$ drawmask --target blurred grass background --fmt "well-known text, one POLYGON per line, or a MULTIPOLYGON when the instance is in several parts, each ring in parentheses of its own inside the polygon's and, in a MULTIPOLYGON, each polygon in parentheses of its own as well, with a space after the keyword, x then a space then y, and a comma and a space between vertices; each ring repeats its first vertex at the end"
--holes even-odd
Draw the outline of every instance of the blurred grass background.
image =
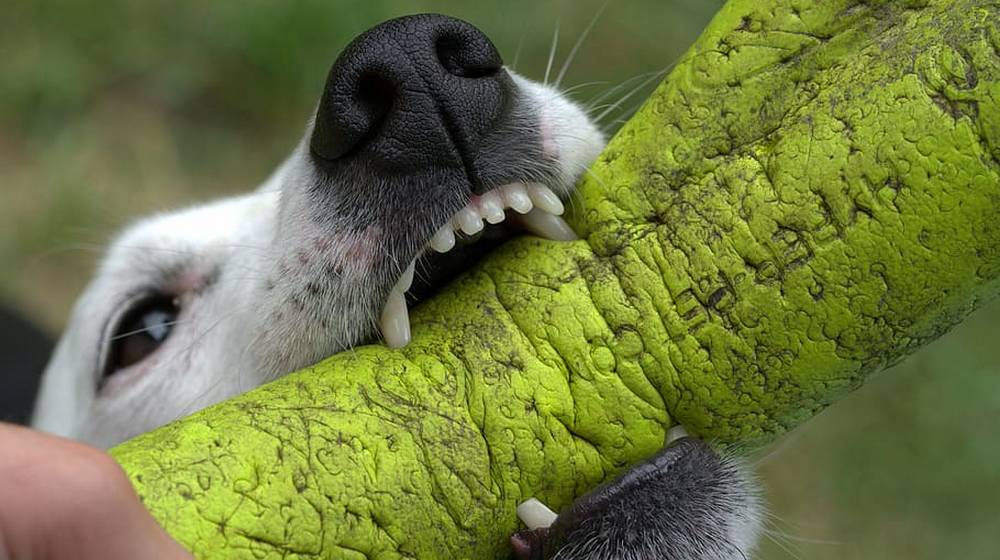
MULTIPOLYGON (((389 16, 434 10, 470 20, 491 35, 509 63, 517 56, 517 70, 539 80, 543 75, 557 21, 562 37, 556 60, 557 69, 603 0, 412 1, 264 0, 218 3, 189 0, 105 0, 101 2, 6 0, 0 24, 0 193, 0 298, 56 334, 110 234, 134 217, 252 188, 266 176, 298 138, 335 55, 355 35, 389 16)), ((1000 425, 1000 306, 993 305, 891 372, 877 376, 868 385, 760 455, 759 468, 772 504, 774 536, 764 546, 759 558, 993 559, 1000 544, 1000 453, 995 427, 1000 425)), ((581 101, 589 101, 612 86, 667 66, 685 50, 722 3, 716 0, 615 0, 584 43, 564 82, 581 101)))

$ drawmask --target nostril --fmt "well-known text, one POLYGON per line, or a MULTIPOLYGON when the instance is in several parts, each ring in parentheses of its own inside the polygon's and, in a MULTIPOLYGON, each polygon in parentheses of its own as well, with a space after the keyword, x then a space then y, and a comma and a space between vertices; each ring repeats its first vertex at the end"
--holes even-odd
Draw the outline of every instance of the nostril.
POLYGON ((315 117, 309 147, 313 160, 329 170, 341 167, 341 162, 360 161, 396 172, 426 169, 433 163, 451 169, 464 167, 469 178, 475 175, 465 158, 491 130, 507 108, 506 102, 509 83, 499 53, 483 33, 468 23, 438 15, 417 15, 390 20, 362 34, 347 47, 331 68, 315 117))
POLYGON ((341 77, 353 73, 351 68, 344 69, 335 65, 327 88, 328 92, 321 101, 317 114, 314 131, 310 145, 312 153, 321 159, 330 162, 346 156, 379 133, 397 101, 398 89, 395 81, 376 67, 355 74, 356 78, 341 77))
POLYGON ((497 52, 488 41, 484 44, 479 35, 469 37, 462 33, 444 32, 437 38, 435 46, 437 56, 440 63, 448 72, 455 76, 469 78, 485 78, 493 76, 502 69, 502 61, 497 52))
POLYGON ((355 98, 360 107, 366 114, 369 125, 372 129, 377 128, 386 115, 390 112, 397 94, 397 89, 394 83, 385 77, 373 72, 365 72, 358 79, 355 98))

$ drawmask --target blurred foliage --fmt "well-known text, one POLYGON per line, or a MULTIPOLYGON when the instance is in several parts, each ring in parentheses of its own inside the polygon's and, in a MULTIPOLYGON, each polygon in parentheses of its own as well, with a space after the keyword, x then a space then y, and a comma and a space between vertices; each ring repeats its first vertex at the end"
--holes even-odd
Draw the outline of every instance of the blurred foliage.
MULTIPOLYGON (((376 0, 279 2, 275 0, 216 2, 149 0, 141 1, 7 0, 0 23, 0 159, 5 201, 3 214, 9 233, 0 238, 0 259, 20 265, 0 269, 0 291, 57 330, 92 261, 92 255, 127 218, 230 192, 246 191, 263 179, 297 140, 336 55, 354 36, 386 18, 413 12, 437 11, 472 20, 491 36, 510 63, 516 58, 518 70, 539 79, 544 75, 554 31, 562 32, 552 76, 600 8, 604 0, 472 2, 376 0)), ((592 99, 610 86, 663 68, 683 52, 719 5, 719 1, 677 0, 664 9, 658 0, 618 2, 603 17, 581 49, 564 82, 580 100, 592 99)), ((642 80, 634 78, 618 91, 625 93, 642 80)), ((628 107, 642 98, 640 94, 622 105, 628 107)))
MULTIPOLYGON (((0 22, 0 260, 0 294, 54 332, 59 329, 109 235, 135 216, 254 188, 297 141, 335 55, 356 35, 385 18, 422 11, 443 12, 470 20, 489 34, 510 64, 535 80, 544 77, 555 30, 560 34, 553 76, 604 0, 470 2, 459 0, 332 0, 209 2, 190 0, 105 0, 98 2, 63 0, 6 0, 0 22)), ((992 306, 939 342, 887 373, 761 455, 761 469, 772 503, 774 533, 759 558, 983 559, 996 557, 1000 495, 1000 446, 993 444, 992 429, 1000 419, 1000 308, 992 306)), ((651 73, 668 67, 689 45, 721 4, 720 0, 612 0, 570 67, 563 85, 585 103, 621 84, 607 99, 619 100, 651 73)), ((623 111, 613 111, 603 124, 613 130, 623 111)), ((630 110, 642 93, 621 103, 630 110)))

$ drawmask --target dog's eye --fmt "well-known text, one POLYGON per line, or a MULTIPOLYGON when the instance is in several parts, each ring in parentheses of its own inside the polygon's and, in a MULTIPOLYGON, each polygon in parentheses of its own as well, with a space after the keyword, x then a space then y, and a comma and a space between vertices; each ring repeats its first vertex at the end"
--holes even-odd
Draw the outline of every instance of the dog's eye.
POLYGON ((180 311, 175 298, 163 296, 139 301, 127 311, 119 323, 111 342, 109 358, 104 374, 106 378, 121 370, 141 362, 155 351, 170 337, 180 311))

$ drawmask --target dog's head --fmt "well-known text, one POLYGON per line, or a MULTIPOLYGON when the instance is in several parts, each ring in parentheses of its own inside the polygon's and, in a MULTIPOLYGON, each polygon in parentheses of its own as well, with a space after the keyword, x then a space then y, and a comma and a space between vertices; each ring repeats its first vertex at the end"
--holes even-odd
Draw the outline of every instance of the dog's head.
MULTIPOLYGON (((582 110, 553 89, 523 78, 506 69, 490 40, 469 24, 443 16, 422 15, 388 21, 357 38, 333 65, 315 116, 302 141, 264 186, 250 195, 144 220, 128 230, 112 245, 96 277, 78 303, 67 330, 45 374, 35 416, 35 427, 102 445, 114 444, 369 339, 377 332, 393 347, 407 343, 409 324, 404 296, 412 281, 415 261, 427 251, 446 261, 456 246, 484 235, 484 223, 506 226, 513 222, 533 233, 562 240, 573 235, 559 216, 564 198, 603 145, 603 137, 582 110)), ((427 276, 450 265, 431 260, 427 276)))

